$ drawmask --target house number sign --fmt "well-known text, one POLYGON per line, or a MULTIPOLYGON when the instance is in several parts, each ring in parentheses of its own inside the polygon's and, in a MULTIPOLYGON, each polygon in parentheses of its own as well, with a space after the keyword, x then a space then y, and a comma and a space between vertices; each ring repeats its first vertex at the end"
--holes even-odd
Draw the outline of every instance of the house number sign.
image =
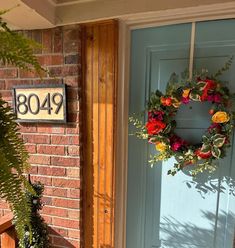
POLYGON ((35 122, 40 123, 38 122, 55 123, 66 123, 66 94, 65 85, 59 84, 57 85, 52 85, 22 86, 17 86, 13 87, 14 107, 15 112, 17 116, 17 120, 20 122, 35 122))

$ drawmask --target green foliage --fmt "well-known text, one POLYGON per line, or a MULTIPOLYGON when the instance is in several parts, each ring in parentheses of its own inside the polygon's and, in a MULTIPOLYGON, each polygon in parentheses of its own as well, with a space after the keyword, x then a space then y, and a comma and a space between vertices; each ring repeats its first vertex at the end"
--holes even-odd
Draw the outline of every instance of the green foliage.
POLYGON ((144 126, 142 121, 140 119, 135 116, 131 116, 133 117, 129 117, 129 122, 134 125, 136 129, 134 133, 129 135, 134 135, 141 139, 146 139, 148 138, 148 134, 147 134, 145 126, 144 126))
POLYGON ((224 72, 228 71, 232 64, 233 60, 233 56, 232 55, 222 68, 217 71, 213 76, 212 74, 212 78, 217 78, 217 77, 222 75, 224 72))
MULTIPOLYGON (((12 112, 12 110, 0 97, 0 197, 5 199, 9 203, 15 218, 15 225, 19 240, 21 241, 24 237, 24 231, 27 227, 30 233, 29 237, 32 237, 30 217, 31 212, 30 207, 25 194, 25 189, 33 194, 34 190, 24 177, 23 173, 29 168, 28 159, 28 154, 25 149, 23 141, 20 136, 15 116, 12 112)), ((39 46, 37 44, 18 33, 10 30, 7 25, 2 19, 1 16, 9 10, 5 11, 0 11, 0 61, 3 65, 10 64, 18 67, 21 69, 34 71, 40 75, 44 70, 40 65, 36 57, 33 53, 34 49, 39 46)))
POLYGON ((25 70, 34 71, 39 75, 46 71, 44 68, 42 68, 34 54, 34 49, 39 47, 40 45, 17 32, 11 31, 8 27, 6 23, 2 20, 1 15, 8 11, 2 11, 0 14, 0 62, 5 65, 6 64, 10 64, 18 67, 25 70))
POLYGON ((31 185, 36 193, 37 194, 33 194, 29 191, 26 192, 26 196, 27 200, 31 207, 30 218, 31 219, 30 223, 32 227, 32 241, 31 243, 30 237, 30 233, 27 225, 26 227, 25 227, 23 239, 20 240, 19 245, 20 248, 46 248, 50 247, 49 240, 48 231, 47 226, 40 214, 39 212, 42 208, 42 204, 41 200, 44 188, 42 184, 39 182, 31 185))
POLYGON ((25 169, 29 168, 28 159, 28 154, 25 149, 24 144, 21 138, 18 130, 18 126, 15 121, 15 116, 12 112, 12 110, 7 104, 7 103, 0 99, 0 197, 6 199, 7 202, 10 203, 11 208, 15 217, 17 217, 17 221, 15 222, 16 228, 19 238, 23 237, 24 226, 30 226, 30 210, 24 191, 25 186, 29 191, 33 191, 31 187, 27 182, 23 174, 25 169))

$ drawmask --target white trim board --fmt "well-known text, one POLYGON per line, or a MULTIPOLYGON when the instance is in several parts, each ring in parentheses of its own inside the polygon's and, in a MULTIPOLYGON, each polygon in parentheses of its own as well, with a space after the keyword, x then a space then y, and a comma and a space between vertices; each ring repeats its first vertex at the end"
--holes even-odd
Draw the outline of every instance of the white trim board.
POLYGON ((157 11, 153 12, 141 13, 131 15, 127 15, 119 18, 128 26, 129 29, 135 29, 160 26, 172 24, 177 24, 191 22, 207 21, 211 20, 235 18, 235 1, 232 2, 206 5, 194 7, 190 7, 157 11))
POLYGON ((220 4, 216 4, 205 6, 194 7, 162 11, 151 13, 145 13, 126 16, 120 19, 119 32, 119 62, 117 108, 117 139, 116 164, 118 165, 116 168, 116 190, 115 235, 115 248, 126 248, 126 214, 127 192, 127 177, 128 155, 128 119, 129 97, 129 79, 130 57, 130 40, 131 30, 136 29, 161 26, 173 24, 214 20, 223 19, 235 18, 235 2, 220 4))

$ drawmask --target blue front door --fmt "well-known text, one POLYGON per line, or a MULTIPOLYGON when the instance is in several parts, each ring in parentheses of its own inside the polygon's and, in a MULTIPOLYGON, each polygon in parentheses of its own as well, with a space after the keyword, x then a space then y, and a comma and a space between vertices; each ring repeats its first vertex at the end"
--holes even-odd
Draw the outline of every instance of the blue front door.
MULTIPOLYGON (((219 169, 211 175, 206 173, 194 179, 188 176, 187 171, 178 173, 173 177, 166 174, 174 163, 174 158, 160 163, 152 169, 148 164, 149 153, 154 152, 152 147, 145 142, 130 135, 129 141, 128 176, 127 221, 126 245, 128 248, 233 248, 235 216, 235 145, 231 147, 224 159, 219 161, 219 169)), ((144 108, 151 91, 158 89, 163 92, 172 72, 180 73, 188 68, 191 28, 191 24, 183 24, 138 30, 132 31, 131 56, 131 67, 130 100, 129 104, 130 114, 141 112, 144 108)), ((235 55, 235 20, 201 22, 196 24, 196 32, 194 65, 196 69, 206 68, 212 73, 221 68, 231 55, 235 55)), ((209 125, 209 104, 202 104, 198 103, 191 106, 187 105, 179 110, 177 117, 177 133, 192 142, 200 141, 200 137, 209 125)), ((229 71, 221 77, 228 81, 231 92, 235 92, 235 60, 229 71)))

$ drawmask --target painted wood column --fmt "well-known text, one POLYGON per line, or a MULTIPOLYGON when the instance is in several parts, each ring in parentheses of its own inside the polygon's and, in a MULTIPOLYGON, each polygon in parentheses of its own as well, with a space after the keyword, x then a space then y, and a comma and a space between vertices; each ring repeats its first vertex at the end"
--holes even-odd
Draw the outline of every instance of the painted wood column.
POLYGON ((82 87, 83 95, 82 118, 83 152, 83 222, 83 247, 90 248, 114 248, 114 219, 115 169, 114 156, 115 148, 116 112, 117 60, 118 38, 118 23, 113 20, 107 22, 88 24, 83 25, 82 31, 83 35, 82 49, 83 53, 82 66, 83 76, 83 83, 82 87))

